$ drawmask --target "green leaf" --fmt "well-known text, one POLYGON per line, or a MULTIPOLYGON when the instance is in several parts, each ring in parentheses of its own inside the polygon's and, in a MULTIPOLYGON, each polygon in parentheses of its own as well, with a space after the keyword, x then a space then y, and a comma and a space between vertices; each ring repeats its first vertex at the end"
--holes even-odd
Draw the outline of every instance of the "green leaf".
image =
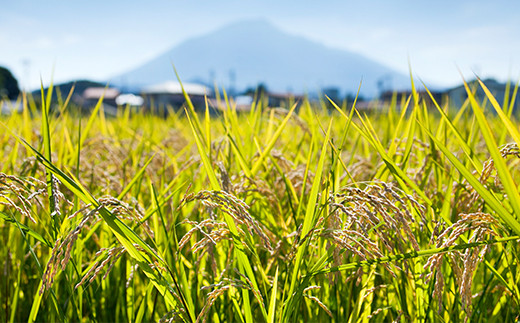
MULTIPOLYGON (((507 212, 498 213, 502 219, 513 229, 516 234, 520 234, 520 223, 516 220, 520 215, 520 194, 503 157, 502 157, 492 132, 481 108, 476 101, 475 98, 469 89, 466 82, 464 83, 474 112, 486 144, 494 162, 495 167, 508 197, 508 200, 513 209, 513 216, 507 212)), ((483 83, 481 83, 497 112, 501 110, 497 102, 483 83)), ((513 136, 518 135, 518 132, 514 131, 512 125, 507 122, 508 118, 504 115, 501 117, 506 127, 510 126, 513 136)))
POLYGON ((277 291, 278 285, 277 287, 278 281, 278 276, 279 270, 278 266, 277 266, 274 278, 273 279, 273 284, 272 288, 268 314, 268 323, 275 323, 276 305, 277 291))
MULTIPOLYGON (((225 221, 233 238, 233 241, 236 248, 236 256, 239 264, 239 268, 241 268, 243 273, 249 278, 254 288, 259 290, 254 273, 248 258, 245 253, 245 250, 242 242, 240 238, 238 230, 232 217, 225 212, 223 212, 225 221)), ((216 191, 220 191, 221 188, 209 158, 204 149, 203 143, 190 117, 190 113, 186 108, 185 111, 186 114, 195 139, 198 151, 211 184, 211 188, 216 191)), ((260 302, 260 308, 265 320, 267 320, 267 312, 262 302, 260 302)), ((251 316, 246 312, 246 319, 251 316)), ((243 295, 249 292, 244 290, 243 295)))
POLYGON ((418 187, 406 174, 392 159, 386 152, 383 146, 373 131, 373 127, 370 125, 370 121, 368 119, 364 120, 360 117, 362 123, 365 129, 365 131, 359 127, 355 124, 353 124, 354 128, 358 130, 369 143, 374 147, 381 157, 391 173, 393 174, 400 185, 401 189, 407 193, 410 193, 410 188, 426 202, 429 206, 433 205, 431 201, 426 195, 423 190, 418 187))
POLYGON ((143 166, 136 174, 133 178, 126 186, 123 190, 118 196, 117 199, 120 200, 124 197, 129 190, 133 187, 142 176, 147 167, 156 155, 152 155, 148 160, 143 166))
MULTIPOLYGON (((490 102, 500 118, 503 124, 508 131, 510 135, 516 143, 519 148, 520 146, 520 133, 509 117, 506 115, 495 98, 490 91, 482 81, 479 78, 478 81, 485 93, 490 102)), ((470 97, 471 102, 478 105, 473 96, 473 101, 470 97)))
MULTIPOLYGON (((322 175, 324 170, 326 155, 327 157, 326 150, 328 145, 323 144, 319 160, 315 174, 314 180, 306 209, 303 226, 300 235, 300 239, 304 239, 314 226, 317 220, 316 204, 321 185, 322 175)), ((300 292, 293 296, 298 280, 298 276, 307 247, 308 243, 310 239, 307 240, 299 245, 295 260, 295 264, 292 269, 291 282, 288 294, 288 304, 284 307, 282 316, 285 321, 289 319, 292 313, 297 310, 297 307, 302 296, 300 292)), ((332 126, 332 120, 331 120, 324 140, 325 144, 329 141, 330 134, 332 126)))
POLYGON ((221 190, 221 188, 211 162, 208 155, 206 154, 205 149, 203 142, 199 136, 199 134, 196 130, 189 113, 187 109, 184 110, 188 119, 188 122, 192 130, 197 147, 200 156, 202 161, 211 185, 211 189, 217 191, 221 190))
MULTIPOLYGON (((41 130, 43 139, 44 153, 45 158, 51 162, 52 154, 51 144, 50 127, 48 115, 51 101, 52 91, 53 88, 52 81, 47 94, 47 100, 44 96, 44 92, 43 83, 41 85, 42 113, 42 121, 41 130)), ((52 232, 53 238, 55 239, 57 235, 58 225, 59 220, 57 216, 56 207, 55 203, 56 199, 54 192, 53 185, 53 175, 48 171, 46 171, 46 176, 47 190, 49 202, 49 212, 52 218, 53 229, 52 232)))
POLYGON ((440 108, 429 89, 425 87, 425 89, 430 97, 430 98, 446 123, 454 135, 457 141, 462 148, 464 152, 469 159, 470 162, 475 169, 480 172, 480 168, 477 164, 478 161, 475 156, 471 147, 467 144, 467 140, 463 138, 459 130, 455 125, 449 118, 443 109, 440 108))
POLYGON ((476 242, 459 244, 440 248, 434 248, 387 256, 350 263, 333 267, 310 273, 304 278, 308 278, 323 274, 341 271, 353 270, 361 267, 370 266, 376 264, 381 264, 398 261, 406 259, 412 259, 420 257, 428 257, 434 255, 458 250, 462 250, 487 245, 492 245, 498 243, 503 243, 520 239, 520 236, 510 236, 512 237, 499 238, 492 240, 485 240, 476 242))
POLYGON ((452 154, 446 146, 441 142, 429 131, 425 127, 424 130, 430 137, 445 156, 461 174, 466 180, 484 200, 488 205, 492 209, 508 224, 509 224, 515 233, 520 234, 520 223, 517 222, 502 204, 498 201, 494 195, 489 192, 471 172, 462 163, 459 158, 452 154))
POLYGON ((256 161, 252 167, 251 170, 252 175, 255 175, 259 170, 267 156, 273 148, 276 142, 282 133, 286 125, 290 119, 292 114, 298 104, 294 104, 286 116, 273 135, 270 139, 265 149, 261 152, 260 156, 256 161))
POLYGON ((12 223, 14 225, 19 226, 20 230, 21 230, 25 233, 31 236, 45 245, 50 248, 54 247, 53 246, 50 242, 38 233, 27 226, 17 221, 12 217, 1 211, 0 212, 0 219, 1 219, 8 223, 12 223))

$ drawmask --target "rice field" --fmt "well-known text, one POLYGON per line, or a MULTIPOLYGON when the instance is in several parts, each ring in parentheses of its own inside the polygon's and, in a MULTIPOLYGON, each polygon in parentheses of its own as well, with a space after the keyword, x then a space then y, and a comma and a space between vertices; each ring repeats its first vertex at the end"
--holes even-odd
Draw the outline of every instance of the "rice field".
POLYGON ((209 110, 198 112, 190 105, 165 119, 124 109, 117 118, 106 118, 99 103, 89 116, 77 115, 67 102, 70 95, 52 104, 51 93, 42 94, 41 105, 24 96, 24 111, 0 118, 0 256, 0 321, 163 322, 458 322, 510 322, 520 319, 519 263, 520 217, 519 171, 520 133, 512 102, 500 106, 490 92, 484 100, 475 97, 467 85, 468 99, 460 108, 443 102, 429 107, 415 89, 410 97, 398 98, 380 111, 363 112, 342 103, 312 104, 307 101, 283 107, 269 107, 259 98, 248 112, 238 113, 227 98, 219 116, 210 116, 209 110))

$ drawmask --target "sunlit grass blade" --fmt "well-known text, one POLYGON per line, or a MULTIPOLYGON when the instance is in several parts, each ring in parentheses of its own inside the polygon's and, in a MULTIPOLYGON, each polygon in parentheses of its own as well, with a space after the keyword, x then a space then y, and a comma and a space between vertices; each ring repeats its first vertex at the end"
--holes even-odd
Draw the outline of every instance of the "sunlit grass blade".
POLYGON ((205 96, 205 130, 206 146, 209 149, 211 149, 211 118, 209 109, 208 100, 207 96, 205 96))
MULTIPOLYGON (((316 213, 316 204, 319 192, 321 188, 321 181, 325 166, 326 152, 327 146, 325 143, 322 148, 315 174, 314 180, 309 197, 301 233, 300 234, 301 238, 306 237, 311 230, 317 220, 316 213)), ((298 277, 300 273, 300 267, 302 266, 303 258, 306 252, 308 241, 308 239, 299 246, 294 262, 294 267, 292 268, 290 288, 287 294, 288 298, 288 303, 284 304, 283 312, 282 316, 284 320, 288 320, 294 311, 297 311, 301 297, 299 294, 293 294, 298 284, 298 277)), ((324 142, 328 142, 332 125, 332 120, 325 136, 324 142)))
POLYGON ((50 242, 37 232, 25 225, 16 221, 13 217, 1 211, 0 212, 0 219, 8 223, 19 226, 20 230, 36 239, 38 241, 50 248, 54 247, 53 246, 50 242))
MULTIPOLYGON (((346 120, 346 125, 343 131, 343 135, 342 140, 339 146, 341 148, 345 142, 348 133, 351 125, 355 110, 355 106, 358 98, 360 89, 359 88, 356 96, 349 115, 346 114, 337 104, 327 97, 329 101, 333 106, 346 120)), ((329 141, 329 143, 336 154, 337 159, 336 160, 340 163, 347 175, 350 179, 354 185, 358 186, 357 182, 352 176, 346 165, 341 157, 341 151, 335 146, 333 142, 329 141)))
MULTIPOLYGON (((520 148, 520 133, 517 128, 503 110, 493 95, 483 82, 479 79, 477 80, 484 91, 488 99, 500 118, 500 119, 510 135, 520 148)), ((470 101, 475 104, 476 104, 474 97, 470 97, 470 101)))
MULTIPOLYGON (((172 66, 177 79, 181 87, 182 93, 185 100, 185 104, 187 105, 188 109, 191 113, 192 117, 192 127, 194 127, 199 135, 201 135, 204 133, 194 106, 188 94, 184 88, 184 86, 178 73, 175 67, 172 62, 172 66)), ((200 142, 204 145, 207 144, 203 141, 200 142)), ((203 147, 206 149, 210 149, 210 147, 203 147)))
MULTIPOLYGON (((15 224, 20 232, 29 250, 29 254, 33 259, 37 266, 38 272, 43 277, 43 269, 33 247, 29 242, 25 233, 27 232, 34 237, 38 234, 32 234, 24 229, 25 226, 18 221, 15 216, 11 216, 9 221, 15 224)), ((31 309, 29 313, 28 322, 32 322, 36 321, 37 316, 40 310, 43 294, 39 292, 40 288, 43 283, 43 280, 40 280, 39 286, 34 295, 31 306, 31 309)), ((62 308, 58 302, 55 291, 51 288, 50 292, 52 303, 56 312, 61 320, 65 320, 65 317, 62 308)))
MULTIPOLYGON (((28 319, 28 322, 34 322, 37 320, 37 316, 40 308, 43 295, 38 292, 35 293, 33 300, 28 319)), ((41 281, 38 287, 38 290, 41 289, 43 281, 41 281)))
POLYGON ((297 104, 294 104, 285 117, 275 132, 269 140, 268 144, 266 146, 260 156, 253 165, 251 169, 251 172, 254 176, 259 170, 267 156, 271 151, 284 129, 286 125, 290 119, 292 114, 296 108, 297 104))
POLYGON ((414 134, 415 136, 416 122, 415 117, 417 114, 418 109, 413 109, 410 116, 407 127, 408 130, 406 134, 406 139, 405 148, 402 157, 398 161, 402 166, 403 171, 405 171, 408 166, 408 162, 410 155, 411 154, 415 139, 414 134))
POLYGON ((268 323, 274 323, 275 321, 276 308, 276 304, 278 285, 278 279, 279 269, 277 266, 275 273, 275 275, 273 279, 273 284, 271 290, 271 296, 269 304, 268 319, 268 323))
POLYGON ((141 178, 149 164, 151 163, 154 157, 154 155, 147 160, 143 166, 135 175, 132 179, 118 196, 117 199, 121 200, 136 183, 141 178))
MULTIPOLYGON (((156 234, 156 244, 162 247, 162 255, 163 259, 168 260, 168 256, 173 257, 173 252, 178 251, 178 242, 175 230, 170 230, 166 229, 166 222, 161 209, 162 206, 157 197, 156 191, 151 181, 149 184, 153 199, 152 202, 152 206, 157 210, 154 219, 154 231, 156 234), (169 238, 171 234, 174 238, 174 239, 169 238)), ((184 299, 186 303, 186 309, 190 318, 194 323, 196 320, 196 316, 194 311, 195 307, 192 299, 190 295, 190 289, 187 281, 183 263, 179 262, 178 266, 174 266, 173 271, 174 271, 173 275, 179 278, 180 283, 179 288, 183 287, 181 294, 184 295, 184 299)))
MULTIPOLYGON (((52 82, 48 90, 47 97, 45 97, 44 92, 43 83, 41 83, 42 116, 42 123, 41 128, 43 141, 44 153, 45 158, 51 162, 52 162, 52 155, 51 140, 50 131, 49 112, 52 93, 53 86, 52 82)), ((56 238, 58 227, 59 226, 58 221, 60 221, 57 210, 56 199, 53 186, 55 185, 53 180, 53 176, 48 170, 46 174, 47 185, 47 189, 49 200, 49 212, 52 218, 53 230, 53 238, 56 238)))
MULTIPOLYGON (((245 253, 244 247, 240 239, 238 231, 234 222, 230 215, 224 212, 224 217, 232 236, 234 244, 236 248, 236 258, 237 256, 239 266, 245 275, 249 278, 255 289, 259 290, 254 273, 248 258, 245 253)), ((211 185, 212 190, 220 191, 221 187, 209 158, 204 149, 203 143, 190 117, 190 112, 185 108, 185 112, 194 135, 198 151, 200 155, 205 169, 211 185)), ((267 312, 262 302, 260 302, 260 307, 265 320, 267 318, 267 312)), ((246 318, 253 318, 248 310, 246 313, 246 318)), ((250 292, 246 291, 243 291, 243 295, 250 292)), ((250 310, 249 305, 247 305, 246 309, 250 310)))
POLYGON ((486 189, 483 184, 480 183, 479 179, 472 174, 452 152, 430 132, 427 129, 423 128, 424 130, 430 137, 436 145, 438 149, 442 151, 444 155, 461 174, 464 178, 475 190, 489 206, 492 209, 507 223, 516 234, 520 234, 520 224, 491 192, 486 189))
POLYGON ((450 119, 443 109, 437 103, 429 89, 425 85, 425 89, 430 97, 434 105, 441 115, 446 123, 447 124, 457 140, 457 141, 462 148, 464 152, 469 158, 469 160, 476 171, 480 172, 481 171, 479 166, 477 166, 477 162, 476 157, 470 146, 467 143, 462 136, 459 130, 455 125, 450 119))
MULTIPOLYGON (((98 114, 102 106, 104 98, 104 93, 103 93, 92 110, 89 118, 85 127, 82 131, 82 135, 80 143, 80 148, 82 148, 84 144, 84 143, 88 136, 90 131, 94 124, 94 123, 98 117, 98 114)), ((105 90, 109 87, 107 83, 105 90)))
POLYGON ((205 148, 204 150, 203 142, 199 136, 199 134, 196 129, 193 122, 189 112, 185 108, 186 117, 187 115, 188 122, 193 132, 194 137, 197 147, 200 156, 207 174, 212 190, 217 190, 218 192, 221 188, 209 157, 206 153, 205 148))
POLYGON ((488 246, 499 243, 505 243, 519 239, 520 239, 520 236, 516 235, 509 237, 499 238, 491 240, 487 240, 476 242, 459 244, 441 248, 437 248, 427 249, 400 254, 393 255, 361 261, 355 262, 333 267, 310 273, 310 274, 304 278, 311 278, 309 277, 340 271, 345 271, 376 264, 381 264, 398 261, 405 259, 412 259, 420 257, 425 257, 460 250, 465 250, 465 249, 488 245, 488 246))
MULTIPOLYGON (((465 83, 466 89, 483 137, 493 160, 498 173, 508 197, 508 200, 513 209, 513 214, 501 215, 502 219, 518 234, 520 233, 520 224, 517 220, 520 216, 520 195, 512 176, 499 150, 492 132, 482 110, 469 90, 467 84, 465 83)), ((502 112, 501 118, 504 123, 516 140, 520 138, 518 133, 511 124, 507 122, 508 118, 504 115, 495 99, 483 84, 481 84, 496 110, 501 112, 502 112)))
POLYGON ((238 147, 236 142, 233 138, 229 132, 227 136, 232 149, 234 154, 238 161, 241 168, 244 172, 247 177, 252 177, 252 174, 250 168, 238 147))
POLYGON ((354 128, 358 130, 368 141, 376 150, 381 157, 391 173, 395 176, 401 187, 405 192, 409 192, 410 188, 425 201, 428 205, 432 204, 431 200, 426 195, 423 190, 418 187, 417 184, 412 181, 400 167, 398 167, 394 160, 387 154, 383 146, 379 140, 373 132, 373 127, 370 126, 370 121, 367 119, 363 119, 360 115, 360 119, 365 129, 364 130, 357 126, 358 125, 353 124, 354 128))

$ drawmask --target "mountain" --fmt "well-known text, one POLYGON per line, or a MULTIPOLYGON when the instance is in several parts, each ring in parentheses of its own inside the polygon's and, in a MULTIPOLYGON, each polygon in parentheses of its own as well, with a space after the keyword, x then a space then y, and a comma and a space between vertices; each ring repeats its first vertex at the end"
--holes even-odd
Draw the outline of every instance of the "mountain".
POLYGON ((183 82, 199 82, 212 85, 215 80, 219 86, 223 86, 228 90, 242 91, 250 87, 255 87, 260 83, 264 83, 270 91, 277 92, 312 93, 328 87, 336 87, 346 93, 355 93, 362 79, 361 93, 365 96, 375 96, 378 92, 378 82, 387 90, 409 88, 409 77, 405 75, 359 54, 343 50, 331 48, 314 41, 282 31, 273 25, 263 20, 255 20, 231 24, 211 33, 185 41, 159 56, 132 70, 112 78, 110 82, 128 87, 137 87, 175 79, 175 75, 171 63, 175 65, 183 82))

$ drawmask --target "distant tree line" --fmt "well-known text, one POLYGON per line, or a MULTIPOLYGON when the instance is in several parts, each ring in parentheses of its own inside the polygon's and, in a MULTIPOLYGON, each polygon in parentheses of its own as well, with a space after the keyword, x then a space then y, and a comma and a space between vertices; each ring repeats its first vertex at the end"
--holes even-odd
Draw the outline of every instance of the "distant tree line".
POLYGON ((0 99, 7 97, 10 100, 16 100, 20 94, 20 91, 18 83, 16 79, 8 69, 4 67, 0 66, 0 99))

